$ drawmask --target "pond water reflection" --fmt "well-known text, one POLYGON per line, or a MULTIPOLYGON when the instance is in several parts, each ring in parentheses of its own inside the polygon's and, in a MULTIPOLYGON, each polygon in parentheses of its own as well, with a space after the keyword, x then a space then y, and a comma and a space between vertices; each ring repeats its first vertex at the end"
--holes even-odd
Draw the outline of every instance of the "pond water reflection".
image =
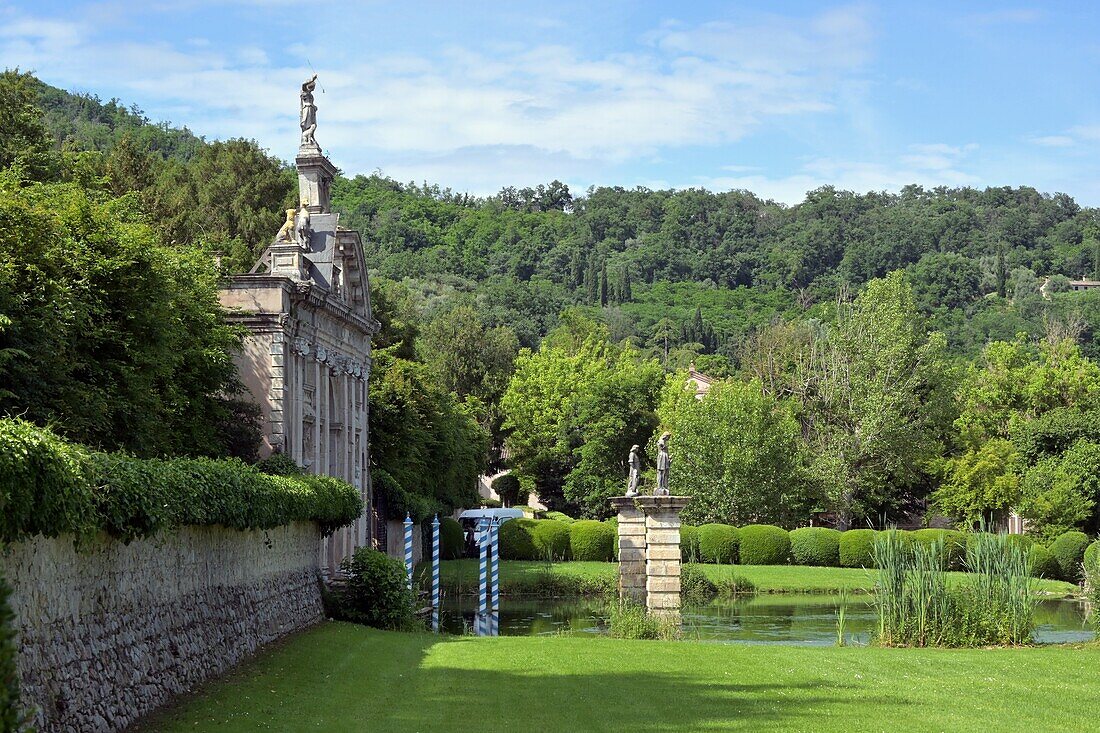
MULTIPOLYGON (((819 646, 835 645, 837 637, 836 611, 839 600, 836 596, 818 595, 774 594, 716 600, 708 604, 684 609, 684 637, 714 642, 819 646)), ((602 600, 582 598, 502 598, 499 633, 509 636, 563 634, 578 635, 607 634, 606 605, 602 600)), ((1038 643, 1082 642, 1092 640, 1096 634, 1086 622, 1084 603, 1072 600, 1044 600, 1038 606, 1035 639, 1038 643)), ((845 624, 845 638, 848 643, 867 644, 876 625, 876 615, 869 598, 857 596, 848 600, 845 624)), ((461 634, 473 626, 477 599, 470 597, 452 598, 441 617, 444 631, 461 634)))

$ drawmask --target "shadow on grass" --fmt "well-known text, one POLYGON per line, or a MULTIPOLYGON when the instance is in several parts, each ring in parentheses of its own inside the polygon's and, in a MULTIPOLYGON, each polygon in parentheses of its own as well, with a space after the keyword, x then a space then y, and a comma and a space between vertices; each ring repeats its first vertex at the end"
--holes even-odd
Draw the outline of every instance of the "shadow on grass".
POLYGON ((814 729, 823 718, 838 717, 865 705, 894 706, 906 701, 825 680, 811 670, 736 669, 738 657, 726 649, 705 645, 563 639, 528 640, 516 639, 480 640, 377 632, 342 624, 327 624, 242 667, 144 726, 141 731, 450 731, 614 731, 814 729))

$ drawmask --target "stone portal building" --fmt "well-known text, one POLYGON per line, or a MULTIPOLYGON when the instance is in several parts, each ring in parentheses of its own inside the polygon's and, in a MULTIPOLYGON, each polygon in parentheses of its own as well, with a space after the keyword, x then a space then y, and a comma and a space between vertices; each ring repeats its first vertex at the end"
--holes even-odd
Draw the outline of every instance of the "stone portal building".
POLYGON ((315 120, 311 81, 303 85, 302 142, 297 159, 300 207, 287 211, 287 220, 250 273, 233 277, 220 293, 221 304, 230 312, 229 320, 250 330, 237 364, 243 381, 262 412, 264 443, 261 453, 283 452, 311 473, 340 477, 360 490, 367 511, 356 522, 323 541, 321 565, 331 571, 356 548, 373 542, 369 463, 368 394, 371 363, 371 337, 380 327, 371 314, 369 279, 359 233, 339 227, 339 214, 330 210, 330 189, 336 170, 312 137, 315 120))

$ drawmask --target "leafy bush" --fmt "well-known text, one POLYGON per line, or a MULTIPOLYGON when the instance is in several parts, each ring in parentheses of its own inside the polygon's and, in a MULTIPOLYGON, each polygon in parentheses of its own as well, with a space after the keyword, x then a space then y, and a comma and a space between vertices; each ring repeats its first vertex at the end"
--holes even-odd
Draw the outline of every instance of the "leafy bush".
POLYGON ((462 558, 465 553, 465 534, 460 522, 450 517, 443 517, 440 521, 440 549, 441 559, 449 560, 462 558))
POLYGON ((189 459, 139 459, 116 453, 92 453, 62 441, 51 432, 21 420, 0 420, 0 541, 9 542, 40 534, 51 538, 68 532, 84 539, 102 530, 125 542, 184 525, 219 525, 236 529, 267 529, 297 521, 317 521, 326 534, 353 521, 363 512, 359 492, 345 482, 327 476, 271 476, 237 460, 189 459))
POLYGON ((575 521, 573 518, 559 511, 546 511, 543 518, 571 524, 575 521))
POLYGON ((538 520, 523 518, 507 520, 499 527, 500 558, 511 560, 534 560, 539 559, 534 540, 533 533, 538 520))
POLYGON ((794 530, 789 533, 791 548, 791 556, 793 564, 828 567, 840 567, 840 540, 841 534, 838 530, 822 527, 805 527, 794 530))
POLYGON ((694 563, 685 563, 681 566, 680 587, 681 598, 684 605, 696 605, 705 603, 718 594, 719 589, 717 585, 709 579, 704 570, 694 563))
POLYGON ((1083 564, 1086 572, 1094 571, 1100 573, 1100 539, 1091 543, 1086 550, 1083 557, 1083 564))
POLYGON ((501 501, 485 497, 480 497, 477 503, 477 507, 490 508, 500 508, 503 506, 501 501))
POLYGON ((1047 548, 1038 543, 1033 543, 1027 550, 1029 572, 1034 578, 1059 579, 1060 571, 1057 561, 1047 548))
POLYGON ((870 529, 855 529, 845 531, 841 533, 839 548, 840 563, 841 567, 854 568, 875 568, 874 554, 875 532, 870 529))
POLYGON ((519 478, 512 473, 508 473, 495 478, 492 483, 492 489, 499 497, 504 506, 512 506, 519 503, 521 491, 521 484, 519 478))
POLYGON ((565 560, 569 554, 570 546, 570 525, 563 522, 551 520, 536 520, 532 532, 533 543, 538 559, 547 559, 553 561, 565 560))
POLYGON ((700 561, 699 534, 698 527, 691 525, 682 524, 680 528, 680 539, 681 557, 684 562, 696 562, 700 561))
POLYGON ((570 539, 570 549, 573 560, 582 561, 612 561, 616 534, 613 527, 608 523, 592 520, 581 520, 569 525, 570 539))
POLYGON ((28 719, 21 707, 20 687, 18 669, 18 647, 16 641, 16 632, 14 628, 14 614, 9 603, 11 588, 4 579, 0 576, 0 731, 13 732, 26 730, 28 719))
POLYGON ((732 564, 737 562, 740 533, 738 529, 729 525, 717 523, 710 523, 698 527, 698 554, 700 562, 722 564, 732 564))
POLYGON ((964 569, 967 551, 968 541, 967 534, 956 530, 952 530, 928 528, 914 531, 911 536, 914 543, 925 546, 930 546, 938 542, 943 546, 943 557, 946 569, 956 571, 960 571, 964 569))
POLYGON ((340 567, 346 576, 345 582, 334 591, 335 601, 334 610, 340 619, 383 629, 411 629, 416 625, 414 613, 414 593, 408 586, 406 572, 403 561, 376 550, 364 547, 342 562, 340 567))
POLYGON ((749 525, 740 529, 739 555, 741 564, 748 565, 777 565, 787 563, 791 553, 791 540, 788 532, 779 527, 768 525, 749 525))
POLYGON ((1082 575, 1082 564, 1085 552, 1090 543, 1088 536, 1082 532, 1076 531, 1068 531, 1057 537, 1049 547, 1049 551, 1059 566, 1059 577, 1063 580, 1075 583, 1080 582, 1082 575))
POLYGON ((305 471, 286 453, 278 452, 272 454, 266 458, 259 460, 254 464, 257 469, 263 473, 271 475, 292 476, 302 475, 305 471))

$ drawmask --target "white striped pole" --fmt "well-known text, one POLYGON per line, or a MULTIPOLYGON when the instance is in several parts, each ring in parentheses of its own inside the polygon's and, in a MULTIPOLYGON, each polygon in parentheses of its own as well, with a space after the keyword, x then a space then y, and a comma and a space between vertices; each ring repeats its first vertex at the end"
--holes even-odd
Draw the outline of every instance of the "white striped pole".
POLYGON ((404 539, 405 561, 408 587, 411 591, 413 587, 413 522, 408 514, 404 522, 404 539))
POLYGON ((487 563, 489 552, 488 522, 487 518, 480 518, 479 523, 480 573, 479 580, 479 608, 476 632, 478 636, 484 636, 488 633, 487 622, 487 563))
POLYGON ((491 567, 491 590, 492 594, 491 607, 491 620, 490 635, 499 636, 499 525, 497 521, 493 521, 490 533, 491 540, 490 549, 491 557, 490 561, 491 567))
POLYGON ((432 580, 431 592, 432 596, 432 624, 433 632, 439 633, 440 619, 440 520, 437 513, 432 523, 433 539, 432 580))

